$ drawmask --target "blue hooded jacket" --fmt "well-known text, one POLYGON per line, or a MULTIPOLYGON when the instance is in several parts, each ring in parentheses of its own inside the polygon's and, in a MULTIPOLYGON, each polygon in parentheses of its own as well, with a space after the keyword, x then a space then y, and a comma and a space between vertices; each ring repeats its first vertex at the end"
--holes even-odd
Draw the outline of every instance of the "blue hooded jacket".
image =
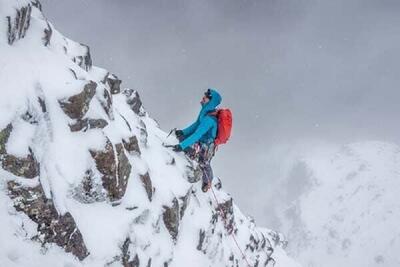
POLYGON ((208 113, 214 111, 221 102, 222 98, 218 92, 214 89, 210 89, 211 93, 211 99, 207 104, 202 104, 202 107, 196 121, 188 127, 182 130, 184 136, 184 140, 179 144, 183 150, 191 146, 197 142, 208 144, 213 142, 216 137, 217 133, 217 119, 213 116, 209 116, 208 113))

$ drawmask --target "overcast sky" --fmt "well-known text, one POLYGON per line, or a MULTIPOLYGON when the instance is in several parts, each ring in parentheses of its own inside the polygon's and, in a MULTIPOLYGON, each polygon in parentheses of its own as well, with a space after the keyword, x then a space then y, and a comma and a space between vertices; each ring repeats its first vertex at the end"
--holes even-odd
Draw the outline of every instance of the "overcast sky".
POLYGON ((279 177, 280 162, 284 154, 274 157, 272 151, 276 151, 278 146, 297 144, 311 138, 329 142, 344 143, 374 139, 399 143, 400 85, 400 1, 396 0, 253 0, 168 0, 145 1, 123 0, 42 0, 44 12, 58 30, 69 38, 90 45, 94 64, 112 71, 123 80, 123 86, 138 89, 147 110, 166 131, 174 127, 182 128, 194 120, 200 107, 198 103, 204 90, 209 87, 218 88, 223 96, 223 104, 234 111, 234 131, 232 140, 218 151, 213 163, 216 175, 221 177, 225 186, 232 194, 244 212, 254 215, 261 224, 273 224, 266 211, 260 207, 268 194, 279 189, 262 190, 271 187, 279 177))

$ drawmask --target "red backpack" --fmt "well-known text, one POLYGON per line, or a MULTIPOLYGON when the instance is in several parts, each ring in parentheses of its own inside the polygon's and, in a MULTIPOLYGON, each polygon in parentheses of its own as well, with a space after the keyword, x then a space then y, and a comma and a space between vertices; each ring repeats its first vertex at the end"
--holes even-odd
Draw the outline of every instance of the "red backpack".
POLYGON ((209 114, 212 115, 216 116, 217 120, 217 135, 214 141, 215 145, 225 144, 229 139, 231 134, 232 126, 232 112, 228 109, 219 109, 215 112, 209 114))

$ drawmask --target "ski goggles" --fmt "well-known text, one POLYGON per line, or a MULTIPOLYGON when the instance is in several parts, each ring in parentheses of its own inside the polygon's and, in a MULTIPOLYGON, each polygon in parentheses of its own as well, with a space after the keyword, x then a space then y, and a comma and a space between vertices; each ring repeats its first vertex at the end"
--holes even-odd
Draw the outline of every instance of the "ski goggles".
POLYGON ((205 96, 211 100, 212 96, 211 89, 208 89, 204 94, 205 96))

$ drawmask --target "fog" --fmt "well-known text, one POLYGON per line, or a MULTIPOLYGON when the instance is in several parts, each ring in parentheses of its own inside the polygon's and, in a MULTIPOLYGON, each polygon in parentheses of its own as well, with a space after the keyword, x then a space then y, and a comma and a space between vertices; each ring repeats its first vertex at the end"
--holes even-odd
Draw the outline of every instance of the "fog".
POLYGON ((69 37, 90 46, 94 63, 115 73, 123 80, 123 86, 139 90, 146 109, 165 131, 175 127, 182 128, 194 120, 200 107, 199 100, 207 87, 217 88, 223 96, 223 106, 230 107, 234 114, 234 130, 232 140, 220 149, 213 161, 214 171, 234 197, 243 211, 254 216, 259 223, 272 227, 280 227, 269 214, 271 194, 278 194, 280 188, 274 187, 281 178, 287 159, 287 149, 305 148, 310 141, 344 144, 364 140, 380 140, 399 143, 399 132, 400 62, 400 1, 380 0, 267 0, 263 1, 237 0, 206 1, 186 0, 133 1, 129 0, 41 0, 44 12, 57 29, 69 37))

